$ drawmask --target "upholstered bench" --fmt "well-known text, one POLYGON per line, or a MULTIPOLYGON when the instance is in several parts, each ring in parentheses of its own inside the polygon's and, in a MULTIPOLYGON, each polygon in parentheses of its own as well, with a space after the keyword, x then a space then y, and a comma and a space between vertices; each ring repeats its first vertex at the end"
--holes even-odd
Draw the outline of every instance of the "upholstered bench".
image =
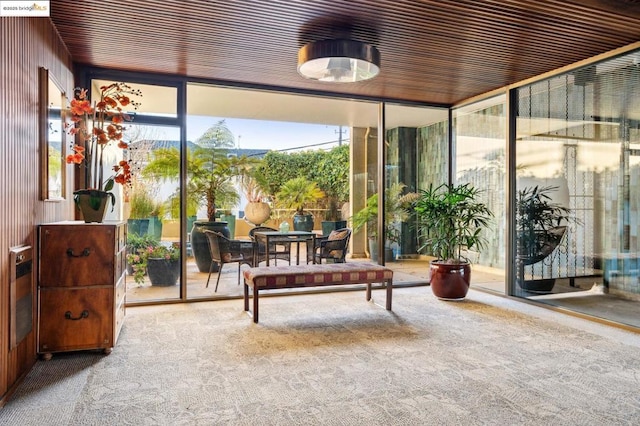
POLYGON ((308 287, 359 284, 367 284, 366 293, 366 299, 371 301, 371 283, 384 283, 386 288, 386 309, 391 311, 393 270, 376 264, 360 262, 347 263, 296 265, 286 266, 250 267, 244 264, 242 272, 244 279, 244 310, 249 312, 249 287, 253 291, 253 321, 258 324, 258 308, 259 294, 260 290, 308 287))

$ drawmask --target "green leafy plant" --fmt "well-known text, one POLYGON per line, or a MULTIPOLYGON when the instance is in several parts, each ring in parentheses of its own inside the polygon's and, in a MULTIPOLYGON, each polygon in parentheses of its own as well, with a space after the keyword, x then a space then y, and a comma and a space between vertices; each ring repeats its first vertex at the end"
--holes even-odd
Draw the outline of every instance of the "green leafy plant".
POLYGON ((133 277, 135 282, 139 285, 144 284, 144 277, 146 273, 146 269, 147 265, 146 259, 139 253, 132 253, 127 255, 127 262, 133 272, 133 277))
POLYGON ((571 210, 553 201, 549 194, 558 190, 558 186, 534 186, 524 188, 518 191, 516 202, 516 221, 518 258, 526 264, 533 264, 543 259, 551 253, 560 242, 565 232, 567 223, 575 220, 571 214, 571 210))
POLYGON ((141 254, 148 259, 163 259, 169 261, 175 261, 180 259, 180 252, 178 243, 173 243, 169 246, 163 245, 159 245, 155 247, 150 247, 141 254))
MULTIPOLYGON (((168 212, 170 218, 175 219, 180 219, 180 194, 178 190, 176 192, 169 196, 164 207, 168 212)), ((193 197, 187 197, 186 210, 187 208, 187 217, 196 216, 199 204, 198 200, 193 197)))
POLYGON ((421 190, 413 204, 413 210, 416 214, 418 238, 423 244, 419 247, 420 251, 426 249, 440 260, 449 263, 464 263, 468 261, 462 254, 462 250, 482 249, 486 243, 481 234, 483 228, 487 227, 493 215, 486 205, 478 200, 479 191, 469 184, 455 185, 443 184, 437 187, 430 185, 427 190, 421 190))
POLYGON ((135 219, 141 219, 150 217, 153 212, 157 210, 157 204, 149 192, 143 189, 137 189, 130 195, 130 218, 135 219))
MULTIPOLYGON (((416 198, 417 194, 413 193, 402 194, 407 186, 402 183, 395 183, 385 190, 385 239, 390 243, 399 242, 400 234, 397 224, 408 220, 410 214, 408 209, 412 201, 416 198)), ((366 206, 351 217, 352 225, 355 233, 366 227, 368 238, 377 238, 378 206, 378 194, 373 194, 367 199, 366 206)))
POLYGON ((315 203, 324 197, 325 193, 319 188, 315 182, 310 181, 303 177, 299 177, 290 180, 284 183, 279 191, 276 195, 277 204, 283 208, 296 210, 295 215, 305 215, 304 206, 310 204, 315 203))
POLYGON ((135 234, 128 234, 126 248, 128 253, 137 253, 139 249, 150 247, 155 247, 159 245, 159 241, 153 236, 148 234, 141 235, 135 234))
POLYGON ((267 197, 267 185, 265 181, 264 175, 260 174, 258 167, 253 167, 247 169, 240 179, 240 185, 248 202, 263 202, 267 197))
POLYGON ((169 262, 179 261, 180 257, 180 250, 178 242, 168 246, 158 244, 154 245, 150 245, 146 247, 138 249, 136 253, 127 254, 127 260, 132 267, 134 280, 138 284, 140 285, 144 283, 144 276, 149 265, 149 259, 162 260, 169 262))
POLYGON ((133 271, 134 281, 138 284, 142 284, 144 281, 144 276, 146 272, 147 264, 147 258, 146 253, 158 246, 161 243, 151 235, 148 234, 140 235, 133 233, 127 235, 126 256, 127 263, 133 271))
POLYGON ((339 205, 349 200, 349 144, 344 144, 328 151, 320 150, 309 150, 300 152, 286 153, 274 151, 268 152, 262 159, 260 164, 257 168, 257 172, 263 179, 263 189, 265 193, 270 195, 277 194, 286 182, 297 177, 304 177, 310 181, 316 182, 317 186, 326 194, 326 205, 332 197, 339 205))
MULTIPOLYGON (((259 160, 244 156, 238 157, 228 155, 228 150, 234 147, 234 140, 233 135, 226 125, 223 119, 210 128, 195 142, 195 146, 187 151, 187 193, 189 198, 206 205, 208 221, 215 221, 217 207, 233 205, 238 202, 239 196, 232 181, 234 177, 241 176, 252 165, 259 160)), ((162 148, 154 151, 152 160, 143 170, 142 174, 148 177, 166 180, 174 180, 178 178, 180 169, 180 154, 178 148, 162 148)))

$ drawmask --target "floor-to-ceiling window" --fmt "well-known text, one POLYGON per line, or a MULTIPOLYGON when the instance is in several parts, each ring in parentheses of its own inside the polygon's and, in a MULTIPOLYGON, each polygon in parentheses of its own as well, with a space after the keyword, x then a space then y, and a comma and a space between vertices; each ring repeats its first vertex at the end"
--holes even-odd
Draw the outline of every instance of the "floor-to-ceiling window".
POLYGON ((512 294, 625 323, 629 322, 629 312, 637 312, 637 302, 640 298, 640 214, 640 124, 640 53, 630 53, 532 84, 518 89, 516 154, 516 235, 517 259, 512 294))
POLYGON ((107 219, 126 220, 128 225, 127 246, 127 303, 134 303, 178 299, 180 295, 180 268, 181 246, 185 244, 181 239, 178 222, 180 203, 177 197, 179 164, 172 168, 164 164, 154 169, 149 167, 156 162, 158 153, 174 149, 179 152, 180 142, 180 125, 178 117, 178 85, 174 82, 163 82, 129 74, 123 79, 121 74, 100 71, 88 73, 91 77, 92 99, 97 99, 99 87, 117 82, 127 84, 133 91, 138 91, 142 94, 131 98, 140 104, 134 108, 131 103, 127 112, 129 119, 123 123, 125 130, 123 139, 129 146, 124 150, 114 146, 105 151, 105 155, 117 156, 131 164, 132 179, 130 187, 117 185, 113 191, 116 198, 115 209, 107 211, 107 219))
POLYGON ((477 272, 483 269, 488 273, 484 278, 474 278, 473 285, 503 292, 504 286, 506 213, 506 126, 505 96, 501 95, 485 100, 467 105, 453 110, 453 147, 455 154, 453 176, 454 183, 459 184, 469 183, 480 190, 481 200, 487 204, 494 216, 489 227, 483 230, 483 237, 488 241, 484 249, 476 253, 468 253, 477 272))
MULTIPOLYGON (((366 197, 376 190, 375 181, 377 166, 376 142, 377 138, 377 104, 371 102, 225 87, 201 83, 189 83, 187 87, 187 115, 186 119, 187 151, 201 155, 203 160, 218 164, 223 157, 234 161, 242 158, 261 159, 270 152, 293 155, 348 146, 350 151, 351 193, 330 194, 330 188, 325 188, 325 198, 315 205, 305 206, 314 216, 314 233, 322 233, 322 221, 327 219, 334 207, 340 217, 346 219, 367 202, 366 197), (333 195, 334 206, 326 202, 333 195), (208 147, 208 158, 203 151, 203 147, 208 147)), ((212 209, 205 192, 196 186, 197 168, 203 163, 187 159, 187 202, 194 200, 193 205, 188 204, 189 215, 196 218, 195 226, 213 226, 235 239, 249 240, 249 232, 256 224, 249 221, 244 215, 249 196, 234 176, 215 183, 213 179, 201 183, 216 191, 214 222, 210 216, 212 209)), ((191 251, 187 260, 187 298, 213 298, 238 297, 243 289, 236 284, 237 264, 224 266, 221 271, 222 280, 216 292, 215 282, 207 287, 209 264, 206 247, 198 245, 198 236, 190 232, 191 251), (204 261, 200 266, 197 259, 204 251, 204 261)), ((285 221, 292 230, 294 210, 281 208, 276 190, 263 192, 271 207, 271 215, 262 225, 277 229, 285 221)), ((351 253, 356 256, 367 256, 366 234, 353 234, 351 253)), ((302 175, 312 181, 315 173, 301 164, 298 169, 293 168, 285 173, 293 178, 302 175)), ((218 272, 214 266, 212 281, 217 280, 218 272)))
POLYGON ((438 185, 448 181, 449 162, 448 109, 440 108, 385 104, 385 148, 386 152, 385 175, 386 212, 384 225, 386 232, 387 261, 415 257, 418 253, 419 248, 415 228, 411 223, 411 218, 403 204, 403 195, 428 188, 430 184, 438 185))

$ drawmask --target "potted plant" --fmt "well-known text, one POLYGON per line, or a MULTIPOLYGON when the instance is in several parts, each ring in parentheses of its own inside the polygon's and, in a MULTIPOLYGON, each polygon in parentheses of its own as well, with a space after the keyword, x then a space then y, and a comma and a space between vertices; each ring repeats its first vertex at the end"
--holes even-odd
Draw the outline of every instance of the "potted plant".
POLYGON ((345 228, 347 225, 347 221, 342 219, 342 211, 338 207, 338 202, 336 198, 332 197, 328 198, 327 212, 325 218, 322 222, 322 236, 328 236, 331 232, 331 231, 345 228))
POLYGON ((129 275, 134 277, 134 281, 139 285, 143 284, 146 273, 147 264, 145 252, 158 246, 160 241, 150 234, 145 234, 141 235, 133 233, 128 233, 127 238, 126 250, 127 272, 129 275))
POLYGON ((574 219, 571 215, 570 209, 552 199, 552 194, 560 189, 558 186, 526 186, 517 192, 516 209, 517 263, 518 269, 517 284, 526 291, 547 293, 551 291, 555 283, 555 278, 532 279, 526 280, 524 276, 524 267, 540 262, 550 255, 560 243, 566 232, 567 224, 574 219))
MULTIPOLYGON (((193 200, 206 205, 207 219, 202 221, 195 221, 191 230, 191 247, 197 265, 200 272, 208 272, 211 264, 211 256, 206 238, 199 229, 204 228, 219 232, 228 237, 230 235, 226 222, 216 220, 216 209, 222 205, 233 205, 240 200, 232 179, 241 176, 253 164, 259 160, 243 156, 238 157, 229 155, 229 149, 235 146, 233 135, 226 125, 224 120, 220 120, 203 134, 187 152, 187 205, 193 200)), ((144 175, 151 178, 167 180, 174 180, 178 178, 180 169, 180 154, 178 148, 161 148, 153 151, 153 158, 143 170, 144 175)))
POLYGON ((176 284, 180 276, 180 254, 179 243, 174 243, 168 246, 162 245, 151 247, 143 251, 142 256, 146 259, 148 276, 153 286, 172 286, 176 284))
MULTIPOLYGON (((409 213, 407 209, 415 198, 417 194, 413 193, 402 194, 407 186, 402 183, 395 183, 385 190, 385 261, 390 262, 394 260, 392 245, 399 243, 400 235, 399 224, 406 221, 409 217, 409 213)), ((378 198, 378 194, 373 194, 367 200, 365 207, 352 216, 351 220, 354 232, 357 232, 366 227, 367 235, 369 242, 369 248, 371 259, 377 262, 377 247, 378 198)))
POLYGON ((150 193, 145 188, 136 188, 132 193, 129 199, 129 204, 130 210, 128 222, 128 230, 129 234, 134 234, 143 235, 147 233, 149 228, 149 219, 156 206, 155 202, 150 193))
POLYGON ((294 209, 295 211, 293 218, 293 228, 297 231, 305 231, 309 232, 313 230, 314 221, 314 217, 311 213, 304 210, 305 205, 315 203, 325 196, 324 192, 318 188, 317 184, 304 177, 298 177, 289 180, 283 184, 276 196, 277 204, 281 207, 287 209, 294 209))
POLYGON ((482 249, 486 243, 481 234, 483 228, 487 227, 492 215, 486 204, 478 200, 479 190, 468 184, 455 185, 451 184, 443 184, 437 187, 431 186, 426 190, 421 190, 413 204, 413 210, 416 214, 418 238, 422 244, 418 251, 426 249, 437 258, 430 262, 431 286, 433 294, 440 299, 456 300, 465 298, 470 284, 470 262, 463 255, 463 250, 482 249))
POLYGON ((153 208, 151 212, 150 211, 149 222, 148 233, 152 235, 157 239, 160 240, 162 236, 162 229, 163 225, 162 220, 165 214, 165 205, 163 202, 154 200, 153 204, 153 208))
POLYGON ((256 169, 252 169, 251 171, 241 177, 240 185, 247 200, 247 204, 244 209, 245 219, 255 226, 259 226, 268 220, 271 214, 271 207, 265 200, 266 198, 262 182, 263 176, 253 172, 256 169))
POLYGON ((80 170, 84 177, 84 188, 74 191, 74 201, 82 212, 85 222, 103 222, 107 201, 111 199, 112 211, 115 205, 115 196, 111 191, 116 183, 126 185, 131 183, 131 169, 128 161, 122 159, 111 166, 104 164, 107 157, 104 151, 112 147, 123 150, 127 149, 128 145, 123 139, 125 128, 123 123, 132 119, 126 112, 127 107, 134 110, 141 105, 130 97, 142 96, 141 92, 123 83, 113 83, 99 88, 100 98, 92 105, 88 98, 87 89, 76 88, 69 110, 71 114, 70 121, 74 124, 68 128, 68 133, 75 136, 75 143, 71 146, 72 153, 66 157, 66 163, 83 166, 80 170), (108 177, 104 176, 105 168, 114 174, 108 177))

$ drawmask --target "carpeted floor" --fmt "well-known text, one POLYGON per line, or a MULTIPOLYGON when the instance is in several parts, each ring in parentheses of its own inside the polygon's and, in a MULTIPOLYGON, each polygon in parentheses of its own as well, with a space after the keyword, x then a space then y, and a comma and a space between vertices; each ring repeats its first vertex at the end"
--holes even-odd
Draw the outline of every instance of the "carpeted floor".
MULTIPOLYGON (((130 308, 119 343, 110 356, 87 352, 55 355, 50 362, 39 361, 20 388, 0 413, 1 425, 619 425, 640 423, 640 335, 613 328, 473 290, 464 302, 445 302, 435 299, 427 286, 394 290, 394 312, 364 300, 364 291, 261 298, 260 324, 254 324, 242 310, 242 300, 130 308)), ((374 292, 375 300, 383 305, 384 296, 380 290, 374 292)))

